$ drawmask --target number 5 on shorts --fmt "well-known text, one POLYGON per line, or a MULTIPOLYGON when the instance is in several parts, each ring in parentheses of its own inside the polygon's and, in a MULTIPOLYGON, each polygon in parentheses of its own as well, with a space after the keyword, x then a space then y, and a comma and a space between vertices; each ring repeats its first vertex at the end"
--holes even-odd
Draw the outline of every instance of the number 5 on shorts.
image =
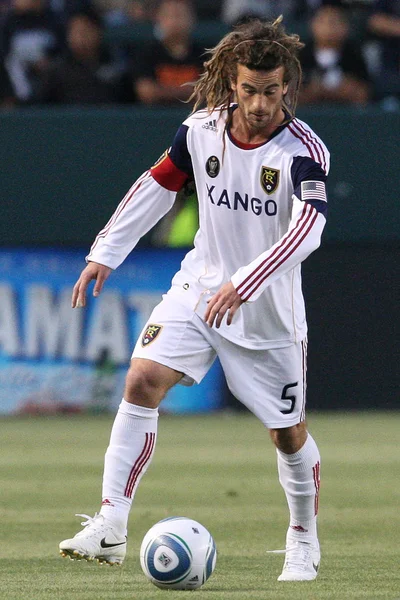
POLYGON ((281 398, 283 400, 287 400, 291 403, 289 408, 287 409, 281 410, 279 411, 283 414, 291 414, 293 411, 295 406, 296 400, 296 396, 294 395, 288 395, 287 392, 292 388, 293 388, 297 387, 298 383, 299 382, 295 382, 295 383, 288 384, 283 387, 281 398))

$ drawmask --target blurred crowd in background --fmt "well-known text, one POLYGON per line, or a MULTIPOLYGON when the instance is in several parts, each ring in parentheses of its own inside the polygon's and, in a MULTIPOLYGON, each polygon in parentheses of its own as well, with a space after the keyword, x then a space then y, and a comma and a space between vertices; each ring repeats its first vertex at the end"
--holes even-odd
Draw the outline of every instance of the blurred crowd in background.
POLYGON ((84 105, 109 106, 114 104, 157 105, 178 105, 191 94, 191 86, 182 85, 196 80, 206 59, 204 52, 236 25, 254 17, 273 19, 282 13, 288 32, 298 33, 306 44, 301 56, 303 82, 299 105, 337 104, 362 106, 374 103, 391 110, 400 109, 400 0, 106 0, 0 0, 0 105, 3 110, 15 109, 21 106, 60 105, 84 105))

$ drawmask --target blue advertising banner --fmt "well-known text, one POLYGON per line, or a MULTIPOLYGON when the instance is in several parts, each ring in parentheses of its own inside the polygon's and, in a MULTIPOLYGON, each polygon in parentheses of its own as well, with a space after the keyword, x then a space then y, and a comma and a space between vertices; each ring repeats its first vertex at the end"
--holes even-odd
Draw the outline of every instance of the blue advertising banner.
MULTIPOLYGON (((134 345, 153 308, 168 289, 173 275, 179 268, 183 253, 178 250, 135 250, 111 276, 99 298, 93 298, 89 292, 87 307, 83 309, 71 309, 72 288, 84 265, 84 253, 72 250, 49 249, 41 250, 0 250, 0 413, 69 412, 83 410, 101 411, 115 409, 121 400, 125 375, 134 345)), ((189 388, 179 385, 170 391, 162 404, 163 412, 200 412, 220 408, 224 386, 222 370, 217 360, 202 383, 189 388)))

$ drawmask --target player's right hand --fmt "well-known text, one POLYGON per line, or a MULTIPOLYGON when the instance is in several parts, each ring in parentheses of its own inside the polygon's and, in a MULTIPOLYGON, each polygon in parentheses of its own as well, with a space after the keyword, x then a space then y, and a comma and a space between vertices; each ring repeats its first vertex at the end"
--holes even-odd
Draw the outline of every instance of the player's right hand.
POLYGON ((106 280, 112 272, 112 268, 90 261, 81 274, 73 289, 71 306, 74 308, 84 307, 86 304, 86 294, 88 286, 93 279, 95 283, 93 291, 93 296, 98 296, 101 291, 106 280))

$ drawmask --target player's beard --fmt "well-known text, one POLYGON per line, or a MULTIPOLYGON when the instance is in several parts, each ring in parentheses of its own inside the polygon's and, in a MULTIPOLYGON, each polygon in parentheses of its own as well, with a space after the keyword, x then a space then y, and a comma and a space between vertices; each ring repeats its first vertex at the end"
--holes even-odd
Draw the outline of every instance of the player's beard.
POLYGON ((284 113, 283 113, 281 104, 276 105, 272 110, 265 112, 258 116, 256 115, 258 114, 249 110, 246 110, 245 106, 240 106, 240 103, 239 107, 249 128, 253 131, 259 133, 265 130, 269 130, 273 126, 278 127, 284 118, 284 113))

